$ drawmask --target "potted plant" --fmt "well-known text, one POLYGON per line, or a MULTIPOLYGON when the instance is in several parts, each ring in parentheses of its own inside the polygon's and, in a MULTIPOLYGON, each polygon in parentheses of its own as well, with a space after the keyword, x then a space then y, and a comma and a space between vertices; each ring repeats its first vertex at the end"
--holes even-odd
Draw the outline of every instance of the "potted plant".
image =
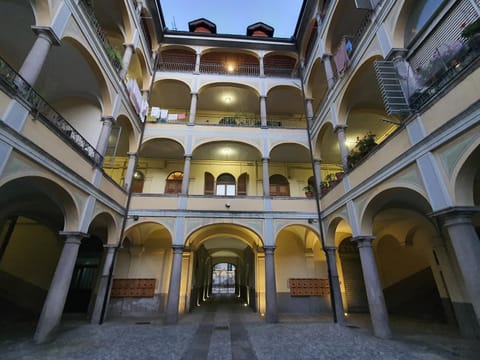
POLYGON ((467 25, 463 30, 461 34, 464 39, 466 39, 469 48, 472 49, 476 48, 480 43, 480 18, 477 19, 477 20, 467 25))
POLYGON ((359 161, 369 153, 371 149, 377 145, 375 141, 376 134, 369 132, 362 137, 364 138, 357 137, 356 143, 354 147, 350 151, 347 158, 347 162, 350 169, 359 161))
POLYGON ((338 183, 338 180, 335 175, 336 174, 330 173, 328 175, 327 173, 326 179, 329 185, 330 188, 338 183))
POLYGON ((304 191, 307 198, 312 198, 314 196, 315 190, 313 185, 309 184, 303 188, 304 191))

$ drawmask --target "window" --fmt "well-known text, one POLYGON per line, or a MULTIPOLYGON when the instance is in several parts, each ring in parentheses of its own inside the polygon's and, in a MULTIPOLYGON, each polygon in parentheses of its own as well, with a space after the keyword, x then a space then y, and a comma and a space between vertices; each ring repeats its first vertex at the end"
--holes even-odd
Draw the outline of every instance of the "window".
POLYGON ((132 192, 135 193, 142 193, 143 191, 143 189, 145 177, 143 173, 137 170, 137 171, 134 172, 132 184, 132 192))
POLYGON ((204 179, 204 194, 207 195, 213 195, 214 193, 214 177, 211 173, 207 172, 205 172, 204 179))
POLYGON ((181 193, 182 184, 183 178, 183 172, 177 171, 170 173, 167 178, 165 188, 165 193, 168 194, 176 194, 181 193))
POLYGON ((418 34, 429 21, 437 10, 442 6, 443 1, 435 0, 422 0, 418 1, 415 1, 415 6, 410 10, 405 30, 405 45, 408 45, 413 38, 418 34))
POLYGON ((248 173, 244 173, 239 176, 237 186, 237 195, 247 195, 248 173))
POLYGON ((221 174, 217 179, 215 195, 220 196, 235 196, 236 194, 236 186, 235 179, 232 175, 228 174, 221 174))
POLYGON ((289 182, 288 181, 283 175, 276 174, 271 176, 270 177, 270 195, 273 196, 290 196, 289 182))

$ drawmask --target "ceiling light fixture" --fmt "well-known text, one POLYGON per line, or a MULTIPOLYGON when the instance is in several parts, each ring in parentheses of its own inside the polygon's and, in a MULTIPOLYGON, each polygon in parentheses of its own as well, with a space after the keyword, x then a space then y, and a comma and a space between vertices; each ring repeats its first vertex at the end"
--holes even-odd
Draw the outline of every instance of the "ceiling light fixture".
POLYGON ((234 69, 234 65, 230 64, 228 64, 227 67, 227 71, 231 73, 232 72, 233 72, 235 68, 234 69))
POLYGON ((224 99, 224 102, 228 104, 232 102, 232 98, 230 96, 226 96, 224 99))

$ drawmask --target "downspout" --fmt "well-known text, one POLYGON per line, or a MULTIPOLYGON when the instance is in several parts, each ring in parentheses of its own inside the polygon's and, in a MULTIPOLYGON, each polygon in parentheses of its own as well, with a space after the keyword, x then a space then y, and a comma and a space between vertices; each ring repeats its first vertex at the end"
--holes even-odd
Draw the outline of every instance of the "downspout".
MULTIPOLYGON (((123 242, 123 238, 128 218, 128 214, 132 195, 132 180, 130 178, 130 183, 129 190, 127 196, 127 200, 120 234, 118 244, 115 249, 112 261, 110 266, 107 284, 107 290, 104 297, 102 307, 99 324, 103 324, 112 283, 113 279, 113 274, 117 255, 118 251, 121 247, 123 242)), ((160 51, 158 50, 155 55, 152 80, 150 85, 148 97, 148 104, 150 104, 150 99, 152 95, 152 89, 154 84, 157 71, 160 51)), ((138 164, 139 153, 143 140, 146 125, 147 121, 144 119, 141 129, 134 169, 136 169, 138 164)), ((132 171, 132 177, 133 178, 135 171, 132 171)))
MULTIPOLYGON (((300 67, 300 71, 301 89, 304 100, 306 119, 306 128, 307 132, 310 156, 311 164, 314 175, 315 195, 315 200, 317 211, 317 219, 321 242, 322 248, 325 253, 326 260, 327 266, 327 270, 328 278, 330 289, 333 289, 332 283, 332 279, 330 263, 330 258, 326 250, 325 241, 325 237, 321 216, 321 209, 319 189, 319 184, 314 168, 315 166, 314 161, 313 148, 311 136, 311 132, 310 125, 313 121, 313 118, 308 118, 308 112, 307 108, 305 91, 304 82, 304 65, 303 60, 300 67)), ((337 316, 335 311, 336 307, 333 291, 330 291, 330 296, 332 307, 332 312, 333 320, 336 324, 338 321, 337 316)))

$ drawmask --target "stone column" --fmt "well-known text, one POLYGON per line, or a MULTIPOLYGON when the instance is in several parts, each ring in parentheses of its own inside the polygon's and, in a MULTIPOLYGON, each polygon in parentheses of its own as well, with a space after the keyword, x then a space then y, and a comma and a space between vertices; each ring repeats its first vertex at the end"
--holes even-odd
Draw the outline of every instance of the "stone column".
POLYGON ((100 155, 105 156, 109 141, 110 136, 111 134, 112 126, 115 122, 114 118, 110 116, 105 116, 101 118, 102 123, 102 127, 99 138, 97 144, 97 150, 100 155))
POLYGON ((35 343, 43 343, 48 339, 59 326, 66 300, 80 245, 83 238, 88 238, 88 234, 77 232, 60 232, 61 235, 66 237, 62 251, 51 282, 47 296, 44 303, 34 336, 35 343))
POLYGON ((189 120, 188 125, 194 125, 196 116, 196 112, 197 104, 198 93, 191 93, 191 100, 190 109, 189 120))
POLYGON ((124 187, 127 192, 129 191, 132 184, 134 172, 135 172, 135 167, 136 163, 137 153, 132 152, 128 152, 128 163, 126 173, 124 179, 124 187))
POLYGON ((474 225, 472 221, 474 214, 480 212, 480 207, 454 207, 432 214, 440 219, 447 232, 450 239, 463 280, 468 297, 474 309, 477 318, 477 322, 480 326, 480 241, 474 225))
POLYGON ((200 52, 196 52, 195 65, 194 74, 200 74, 200 66, 201 56, 200 52))
POLYGON ((264 66, 264 58, 265 57, 261 56, 259 58, 259 73, 260 77, 265 77, 264 66))
POLYGON ((345 320, 344 315, 344 310, 342 298, 337 267, 336 256, 336 247, 332 246, 328 246, 324 248, 328 258, 327 260, 329 268, 331 283, 331 292, 334 303, 334 309, 336 320, 339 324, 344 324, 345 320))
POLYGON ((278 321, 277 306, 277 301, 276 282, 275 273, 274 254, 275 246, 264 246, 265 254, 265 273, 266 277, 265 281, 266 287, 266 321, 269 323, 275 323, 278 321))
POLYGON ((335 78, 333 69, 331 61, 332 56, 328 54, 324 54, 323 58, 322 58, 324 66, 327 81, 328 89, 332 89, 335 84, 335 78))
POLYGON ((179 245, 172 245, 173 252, 172 267, 167 301, 165 322, 168 324, 174 324, 178 322, 178 311, 180 291, 181 279, 182 260, 183 254, 183 246, 179 245))
POLYGON ((270 195, 269 173, 269 158, 262 158, 262 163, 263 183, 263 193, 264 197, 269 197, 270 195))
POLYGON ((266 103, 266 96, 262 96, 264 95, 260 96, 260 114, 261 124, 261 128, 266 128, 267 126, 267 122, 266 103))
POLYGON ((102 310, 105 298, 107 296, 108 286, 108 282, 110 271, 114 257, 116 246, 114 245, 108 244, 104 246, 104 250, 105 254, 100 282, 99 283, 96 297, 95 302, 90 321, 93 324, 100 324, 102 320, 102 310))
POLYGON ((181 192, 184 196, 188 194, 189 180, 190 174, 191 160, 192 156, 190 155, 185 155, 184 159, 184 168, 183 175, 181 192))
POLYGON ((369 306, 370 315, 372 323, 374 335, 380 338, 388 339, 392 337, 389 323, 389 319, 377 267, 373 253, 372 244, 374 237, 366 236, 357 236, 352 238, 352 241, 356 241, 358 246, 364 279, 369 306))
POLYGON ((342 165, 345 172, 349 171, 348 164, 348 149, 345 143, 346 142, 345 131, 347 127, 346 125, 337 125, 334 130, 337 134, 340 151, 341 155, 342 165))
POLYGON ((305 99, 306 103, 306 114, 308 125, 311 129, 311 127, 313 124, 313 119, 314 115, 313 108, 313 99, 311 98, 307 98, 305 99))
POLYGON ((314 174, 317 184, 317 194, 321 194, 321 184, 322 180, 321 169, 321 160, 317 159, 315 159, 313 160, 314 166, 313 171, 314 169, 314 174))
POLYGON ((37 37, 34 44, 24 61, 18 73, 24 78, 26 82, 32 86, 34 85, 46 60, 47 56, 52 45, 60 45, 60 41, 54 32, 50 27, 36 26, 32 26, 32 30, 36 33, 37 37))
POLYGON ((124 55, 123 56, 121 65, 120 78, 123 79, 126 77, 131 60, 133 54, 134 48, 134 44, 129 44, 125 43, 124 45, 125 49, 124 55))

